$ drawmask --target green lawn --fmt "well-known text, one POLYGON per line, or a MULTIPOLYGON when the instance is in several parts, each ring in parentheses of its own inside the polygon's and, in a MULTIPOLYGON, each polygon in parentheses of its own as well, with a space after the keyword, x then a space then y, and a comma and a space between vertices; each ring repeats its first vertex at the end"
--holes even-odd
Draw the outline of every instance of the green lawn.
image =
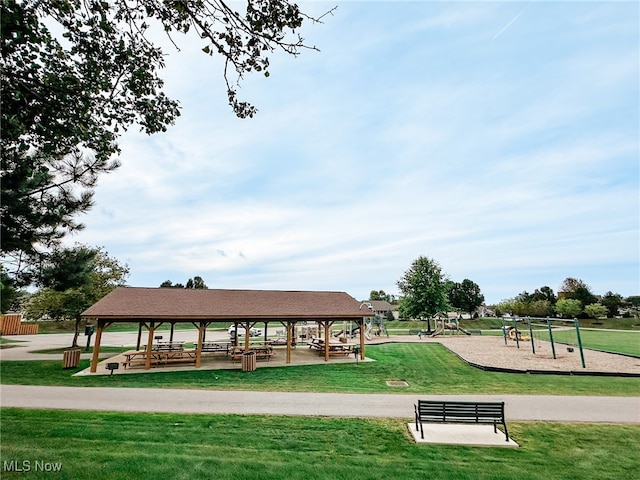
POLYGON ((73 372, 89 367, 88 361, 83 361, 79 369, 70 371, 62 369, 61 361, 6 361, 0 363, 2 383, 49 385, 179 388, 231 390, 378 393, 482 394, 546 394, 569 395, 608 395, 631 396, 640 394, 640 379, 633 378, 510 374, 484 371, 471 367, 439 344, 393 343, 367 347, 367 355, 377 361, 354 364, 339 364, 259 368, 254 373, 231 370, 169 372, 127 375, 72 377, 73 372), (387 387, 386 380, 406 380, 410 387, 387 387))
MULTIPOLYGON (((580 329, 580 336, 584 348, 590 348, 598 350, 634 355, 640 357, 640 332, 630 331, 600 330, 580 329)), ((577 346, 577 336, 574 329, 564 330, 553 330, 552 333, 555 341, 577 346)), ((548 340, 549 336, 548 331, 535 332, 533 337, 548 340)))
POLYGON ((213 478, 220 480, 321 479, 336 480, 419 479, 564 480, 569 479, 636 480, 640 472, 640 427, 629 425, 529 423, 509 423, 510 434, 522 447, 517 449, 430 445, 417 445, 410 439, 405 421, 394 419, 346 419, 306 417, 111 413, 94 412, 3 409, 2 414, 2 479, 97 478, 101 479, 166 478, 176 479, 213 478), (32 471, 25 473, 8 471, 12 460, 20 465, 26 460, 32 471), (60 465, 61 472, 35 471, 36 465, 60 465))

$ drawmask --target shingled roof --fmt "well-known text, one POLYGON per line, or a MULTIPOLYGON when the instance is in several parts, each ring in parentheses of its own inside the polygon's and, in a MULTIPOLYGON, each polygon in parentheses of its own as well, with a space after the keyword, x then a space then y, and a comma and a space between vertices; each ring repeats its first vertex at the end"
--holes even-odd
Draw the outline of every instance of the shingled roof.
POLYGON ((138 319, 185 320, 222 320, 313 319, 352 319, 373 316, 372 312, 346 293, 342 292, 307 291, 245 290, 155 288, 119 287, 82 313, 82 317, 106 319, 113 321, 138 319))

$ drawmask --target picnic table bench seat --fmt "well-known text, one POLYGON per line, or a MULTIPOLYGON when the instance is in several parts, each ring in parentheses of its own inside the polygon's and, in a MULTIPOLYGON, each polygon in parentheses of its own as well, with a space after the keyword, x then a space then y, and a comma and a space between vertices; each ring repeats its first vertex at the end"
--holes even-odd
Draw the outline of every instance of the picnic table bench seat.
MULTIPOLYGON (((174 349, 152 349, 151 354, 151 365, 166 365, 170 363, 187 362, 195 362, 196 356, 196 350, 174 349)), ((124 369, 133 365, 145 365, 147 357, 147 352, 145 349, 140 351, 126 352, 123 354, 125 358, 123 365, 124 369)))
MULTIPOLYGON (((338 343, 334 343, 330 342, 328 346, 328 355, 348 355, 353 353, 352 346, 353 348, 353 344, 344 343, 342 342, 338 343)), ((309 348, 317 351, 319 355, 325 355, 325 344, 323 339, 315 338, 309 343, 309 348)))
MULTIPOLYGON (((271 357, 274 353, 272 347, 268 346, 257 346, 255 347, 250 347, 246 352, 252 352, 256 355, 256 359, 267 359, 269 362, 271 357)), ((242 355, 245 353, 245 349, 241 347, 234 347, 230 352, 231 359, 234 361, 242 359, 242 355)))
POLYGON ((202 345, 202 352, 213 353, 223 353, 228 354, 230 349, 231 345, 230 343, 208 342, 204 342, 202 345))
POLYGON ((455 423, 492 424, 494 427, 494 434, 498 432, 497 425, 499 424, 503 426, 507 443, 509 438, 504 411, 504 402, 474 402, 452 401, 436 401, 418 400, 418 403, 414 405, 415 413, 415 428, 421 432, 421 438, 424 438, 423 423, 455 423))

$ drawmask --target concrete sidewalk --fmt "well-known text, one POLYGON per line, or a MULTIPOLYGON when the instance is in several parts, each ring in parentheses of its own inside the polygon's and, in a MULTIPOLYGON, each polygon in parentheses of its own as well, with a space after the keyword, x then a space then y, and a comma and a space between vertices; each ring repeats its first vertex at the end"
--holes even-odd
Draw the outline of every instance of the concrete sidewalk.
POLYGON ((73 387, 0 385, 0 408, 14 407, 27 408, 93 410, 98 411, 149 412, 217 414, 262 414, 311 416, 413 418, 413 404, 419 399, 478 401, 504 401, 507 421, 543 421, 566 422, 623 423, 640 424, 640 397, 558 396, 482 395, 452 395, 303 393, 166 389, 144 388, 73 387))

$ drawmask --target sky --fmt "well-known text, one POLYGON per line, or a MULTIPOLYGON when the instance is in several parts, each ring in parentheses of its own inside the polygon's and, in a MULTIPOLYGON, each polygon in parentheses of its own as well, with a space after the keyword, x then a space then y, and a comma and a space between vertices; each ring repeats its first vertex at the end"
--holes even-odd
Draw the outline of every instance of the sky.
POLYGON ((221 62, 205 55, 196 39, 181 41, 179 52, 167 43, 166 92, 181 103, 181 117, 166 133, 148 136, 133 128, 120 139, 122 168, 100 179, 93 209, 79 218, 87 228, 68 240, 101 247, 131 269, 128 285, 156 287, 166 280, 183 283, 199 274, 210 288, 345 291, 357 299, 367 299, 372 289, 398 295, 397 282, 420 255, 435 260, 451 281, 471 280, 479 285, 488 305, 546 285, 557 291, 566 277, 582 279, 598 296, 610 291, 626 296, 640 294, 640 6, 634 1, 431 2, 340 1, 299 3, 303 11, 316 16, 338 6, 321 24, 304 24, 300 34, 320 51, 306 50, 299 57, 272 54, 270 76, 249 75, 243 81, 238 95, 260 109, 254 119, 237 119, 227 104, 221 62))

